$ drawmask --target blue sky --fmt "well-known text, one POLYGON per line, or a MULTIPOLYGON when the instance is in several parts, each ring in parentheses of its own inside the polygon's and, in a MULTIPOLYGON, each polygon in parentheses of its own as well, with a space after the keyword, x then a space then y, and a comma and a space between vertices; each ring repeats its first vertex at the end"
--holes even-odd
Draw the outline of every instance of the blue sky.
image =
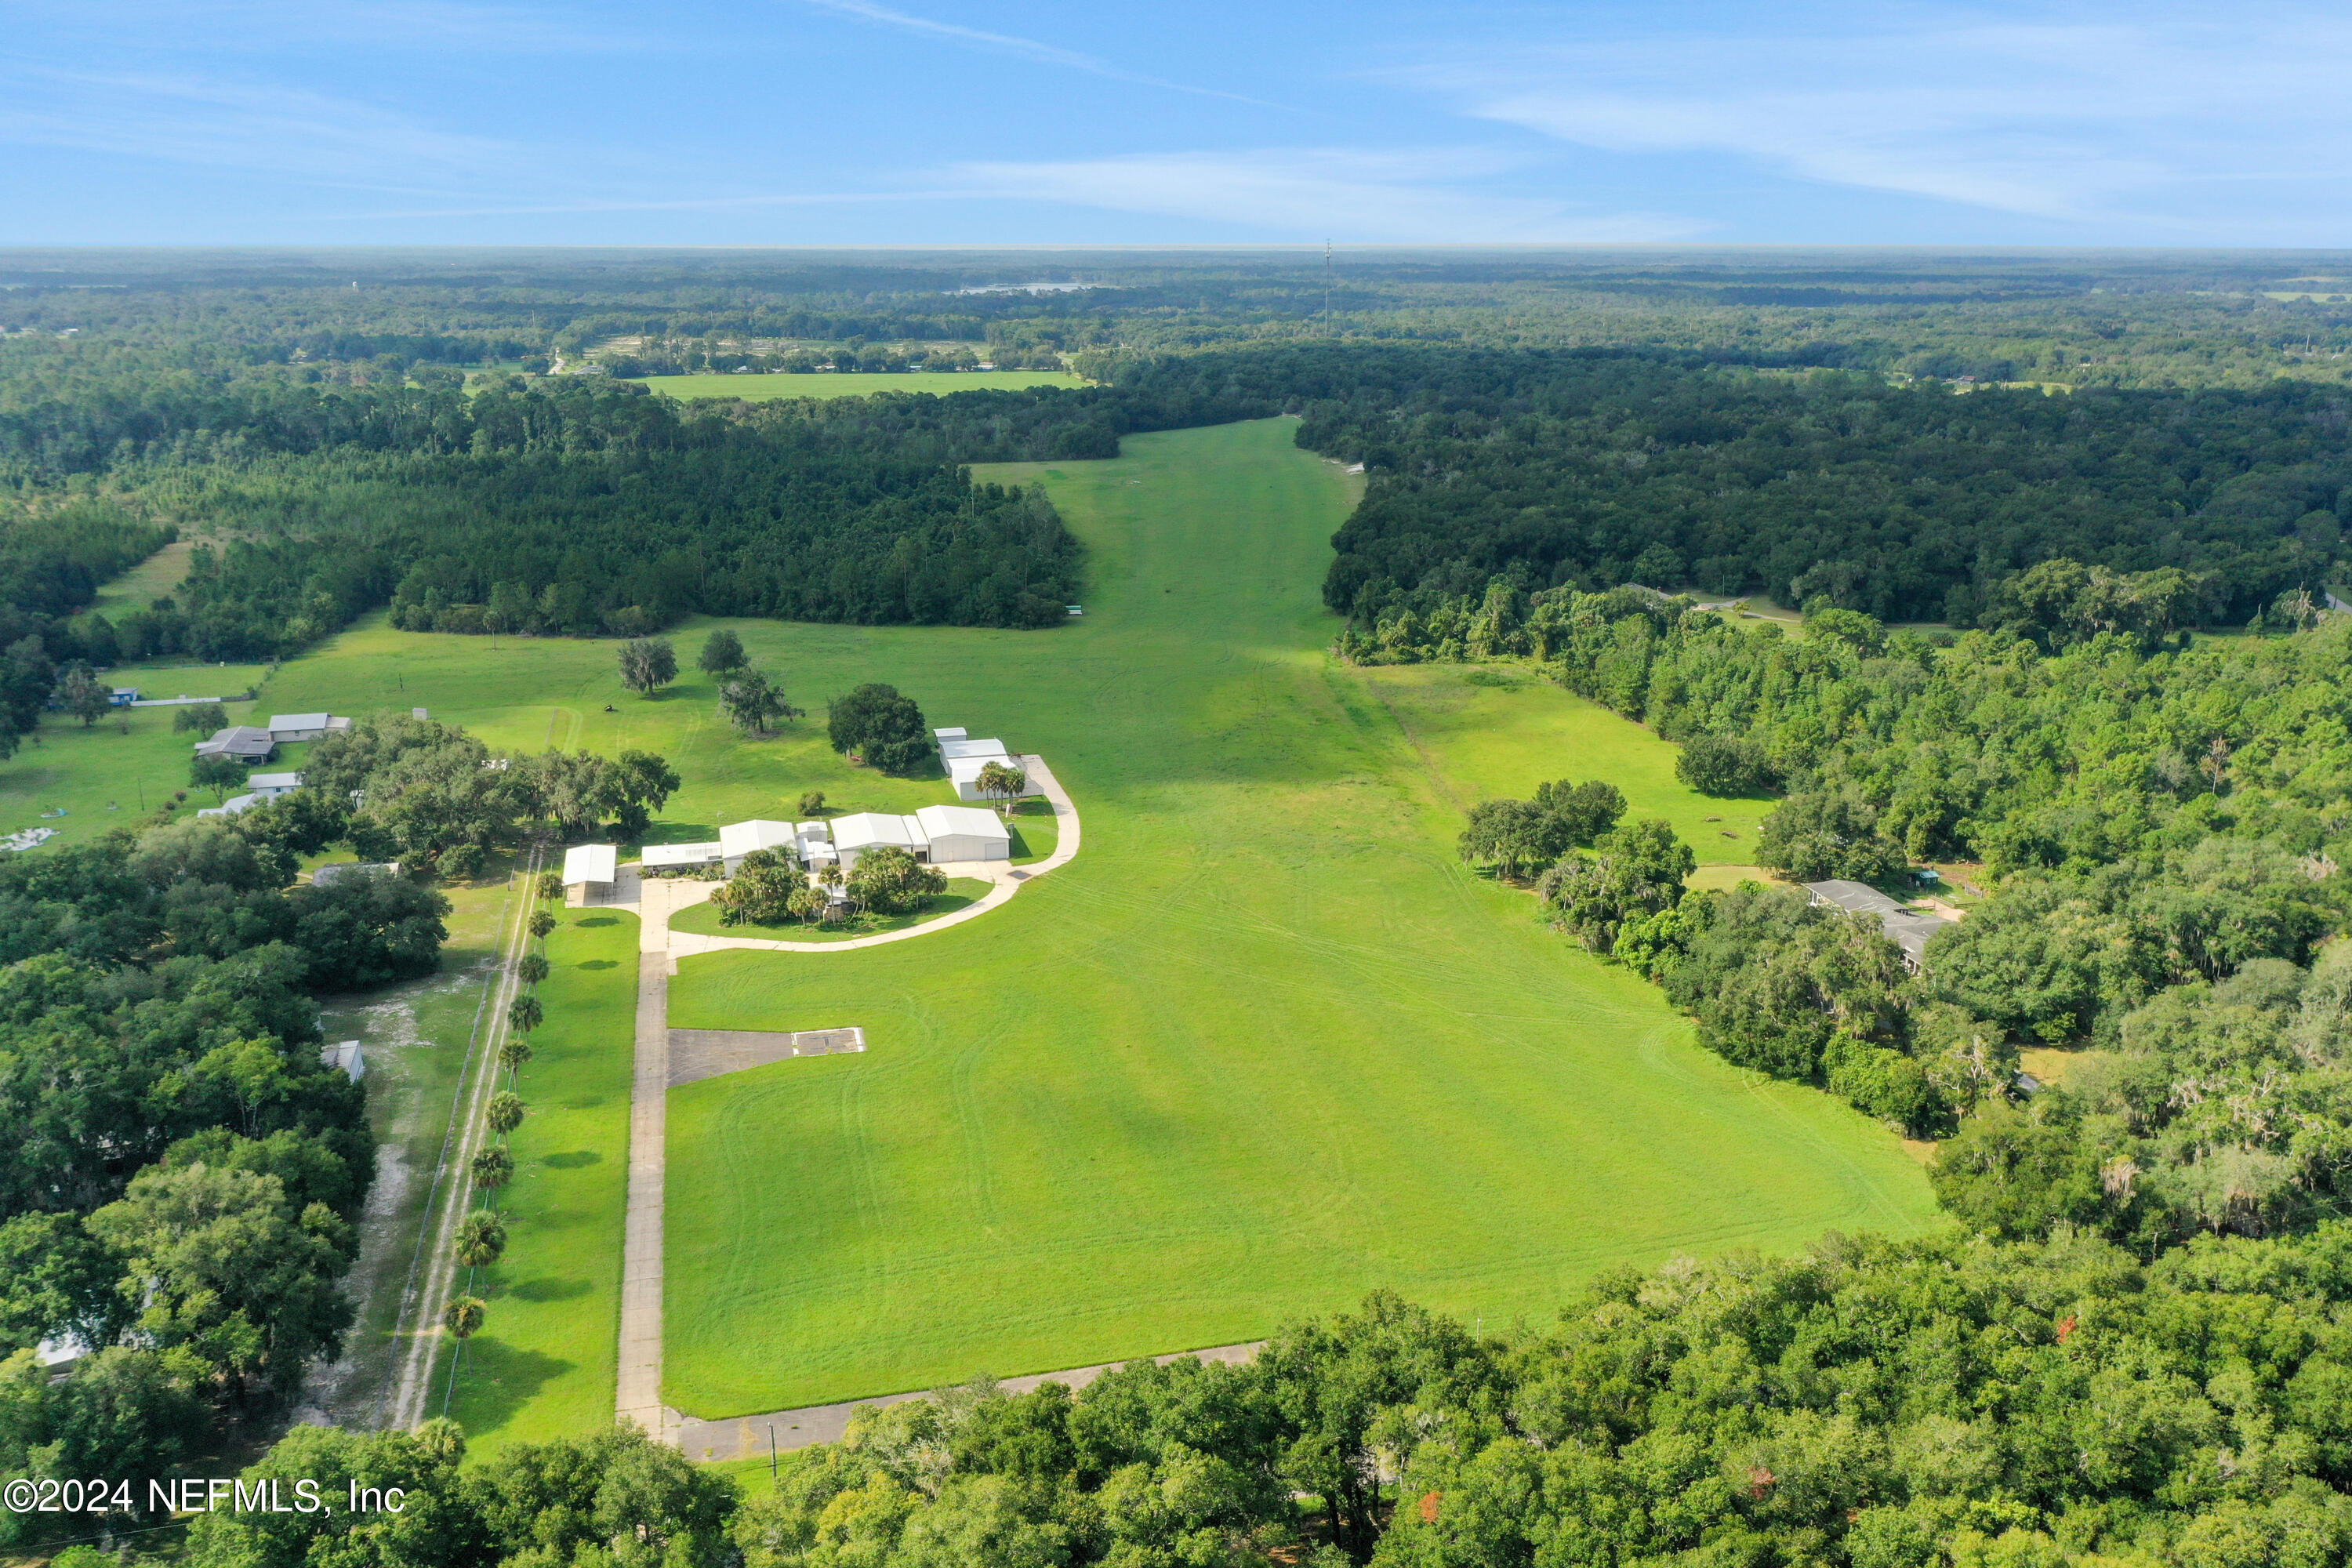
POLYGON ((2331 246, 2352 244, 2352 11, 2294 5, 1778 4, 1426 5, 1089 0, 732 0, 477 4, 470 0, 6 0, 0 58, 0 244, 1139 245, 1320 242, 1610 242, 2331 246))

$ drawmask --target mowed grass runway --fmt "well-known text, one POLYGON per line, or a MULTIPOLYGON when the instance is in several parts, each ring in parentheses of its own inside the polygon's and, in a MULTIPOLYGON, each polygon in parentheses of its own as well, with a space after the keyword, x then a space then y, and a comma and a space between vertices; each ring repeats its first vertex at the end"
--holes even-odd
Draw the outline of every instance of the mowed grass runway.
MULTIPOLYGON (((1082 855, 987 917, 916 942, 835 954, 722 953, 685 959, 670 991, 675 1026, 785 1029, 864 1025, 866 1054, 784 1062, 675 1090, 668 1118, 666 1401, 696 1415, 717 1416, 1244 1340, 1383 1287, 1488 1325, 1544 1317, 1603 1265, 1741 1247, 1792 1249, 1830 1227, 1907 1232, 1934 1222, 1925 1181, 1891 1134, 1821 1094, 1735 1071, 1702 1050, 1654 989, 1538 926, 1528 896, 1468 873, 1452 853, 1462 805, 1479 795, 1618 772, 1637 809, 1664 811, 1692 833, 1711 814, 1745 834, 1758 810, 1705 802, 1672 783, 1672 749, 1620 719, 1545 690, 1452 697, 1463 671, 1352 671, 1333 665, 1318 592, 1349 481, 1290 443, 1295 424, 1274 421, 1130 438, 1118 461, 990 468, 987 478, 1042 480, 1090 551, 1087 618, 1045 634, 746 626, 746 642, 800 694, 885 679, 918 698, 929 717, 1044 753, 1082 812, 1082 855)), ((1699 844, 1711 859, 1744 858, 1746 840, 1699 844)))

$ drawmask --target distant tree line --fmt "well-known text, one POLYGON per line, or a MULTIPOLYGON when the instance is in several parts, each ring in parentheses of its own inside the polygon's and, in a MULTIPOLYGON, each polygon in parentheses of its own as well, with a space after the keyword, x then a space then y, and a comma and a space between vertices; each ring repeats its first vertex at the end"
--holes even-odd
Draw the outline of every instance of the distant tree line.
POLYGON ((2246 393, 1954 391, 1822 371, 1796 376, 1614 352, 1507 353, 1401 347, 1349 353, 1350 384, 1318 367, 1297 381, 1307 396, 1300 445, 1367 466, 1369 493, 1338 536, 1325 601, 1365 630, 1403 610, 1424 617, 1476 599, 1498 575, 1523 592, 1634 584, 1853 608, 1886 619, 1991 625, 2007 578, 2057 556, 2126 575, 2171 567, 2186 574, 2188 618, 2239 624, 2285 590, 2325 584, 2352 507, 2352 471, 2341 451, 2352 408, 2344 391, 2293 383, 2246 393))

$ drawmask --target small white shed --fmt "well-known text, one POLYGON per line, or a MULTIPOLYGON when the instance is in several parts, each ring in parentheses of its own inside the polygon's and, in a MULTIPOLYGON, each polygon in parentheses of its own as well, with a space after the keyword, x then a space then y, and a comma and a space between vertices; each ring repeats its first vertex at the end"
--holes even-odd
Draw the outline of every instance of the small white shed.
POLYGON ((610 884, 615 880, 617 867, 617 847, 610 845, 583 845, 567 849, 562 872, 562 882, 568 887, 582 884, 610 884))

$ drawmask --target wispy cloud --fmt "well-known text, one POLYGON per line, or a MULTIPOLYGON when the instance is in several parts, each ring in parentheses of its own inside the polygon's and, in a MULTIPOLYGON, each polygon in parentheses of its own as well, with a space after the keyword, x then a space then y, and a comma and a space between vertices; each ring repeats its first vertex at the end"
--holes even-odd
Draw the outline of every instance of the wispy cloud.
POLYGON ((619 31, 581 16, 515 4, 470 4, 464 0, 11 0, 12 22, 39 22, 61 36, 132 40, 142 51, 193 47, 211 55, 233 57, 357 46, 377 52, 427 52, 456 47, 498 53, 563 54, 662 47, 662 35, 644 30, 619 31))
POLYGON ((810 5, 925 36, 992 50, 1125 82, 1271 108, 1280 107, 1238 93, 1179 82, 1131 71, 1100 58, 1033 39, 979 29, 908 14, 866 0, 805 0, 810 5))
MULTIPOLYGON (((2140 221, 2176 225, 2184 239, 2233 221, 2214 188, 2283 176, 2331 185, 2340 178, 2321 152, 2352 132, 2352 104, 2341 89, 2352 55, 2352 22, 2336 14, 2269 9, 2222 16, 2164 4, 2059 6, 2024 22, 1972 12, 1859 9, 1785 29, 1729 35, 1554 37, 1502 50, 1465 53, 1389 74, 1448 97, 1470 114, 1603 151, 1629 153, 1693 153, 1760 161, 1809 182, 1885 191, 2068 223, 2140 221), (2202 184, 2204 195, 2183 201, 2184 187, 2202 184)), ((2345 216, 2337 205, 2321 219, 2342 239, 2345 216)))
POLYGON ((1439 242, 1655 240, 1688 237, 1696 226, 1685 221, 1646 213, 1586 214, 1558 199, 1500 194, 1480 188, 1490 177, 1506 173, 1505 161, 1477 151, 1384 152, 1327 148, 1159 153, 1078 160, 961 163, 948 169, 949 183, 973 196, 1076 205, 1103 210, 1210 221, 1301 240, 1331 235, 1356 240, 1439 242))
POLYGON ((736 194, 636 199, 622 197, 419 205, 339 214, 334 222, 644 213, 745 213, 767 209, 927 208, 948 212, 979 204, 1028 204, 1198 220, 1223 226, 1231 238, 1459 243, 1526 241, 1638 242, 1690 237, 1699 226, 1652 213, 1582 213, 1554 198, 1488 195, 1476 188, 1484 177, 1507 171, 1509 162, 1472 149, 1393 153, 1328 148, 1171 153, 1040 162, 964 162, 880 181, 866 190, 736 194))
POLYGON ((255 84, 188 74, 71 71, 29 67, 0 72, 0 142, 120 154, 170 163, 246 169, 329 183, 390 190, 459 189, 526 174, 536 158, 514 142, 439 129, 395 110, 296 88, 255 84))

